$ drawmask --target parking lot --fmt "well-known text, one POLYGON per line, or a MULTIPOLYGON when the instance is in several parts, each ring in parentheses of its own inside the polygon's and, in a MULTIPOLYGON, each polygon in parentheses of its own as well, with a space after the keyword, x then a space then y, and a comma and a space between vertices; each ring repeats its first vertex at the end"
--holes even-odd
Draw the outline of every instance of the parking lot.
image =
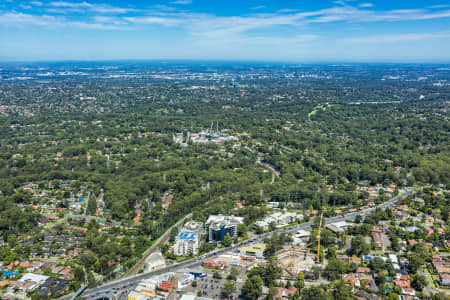
MULTIPOLYGON (((193 287, 190 285, 183 288, 183 292, 191 293, 192 294, 197 294, 200 290, 204 296, 209 298, 218 299, 225 299, 221 294, 222 287, 227 280, 225 278, 219 279, 214 279, 210 273, 208 276, 203 278, 197 278, 197 286, 193 287)), ((238 295, 240 295, 243 283, 241 280, 235 283, 236 288, 236 292, 232 294, 232 299, 238 299, 238 295)))

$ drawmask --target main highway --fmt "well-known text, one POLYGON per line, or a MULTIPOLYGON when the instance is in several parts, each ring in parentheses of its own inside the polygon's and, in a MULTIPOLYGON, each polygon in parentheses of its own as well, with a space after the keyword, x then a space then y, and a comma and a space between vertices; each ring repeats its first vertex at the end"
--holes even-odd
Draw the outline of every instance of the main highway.
MULTIPOLYGON (((130 289, 130 287, 136 285, 143 279, 169 272, 185 269, 192 269, 200 266, 202 261, 228 252, 232 252, 243 246, 253 243, 258 243, 271 236, 274 232, 279 233, 283 232, 288 233, 294 233, 300 230, 304 230, 311 229, 313 225, 312 221, 280 229, 279 229, 269 233, 258 235, 247 240, 226 248, 223 248, 195 258, 171 265, 161 269, 154 271, 123 278, 106 283, 98 287, 92 289, 88 289, 81 295, 85 299, 100 299, 104 298, 111 299, 115 289, 119 288, 121 291, 130 289)), ((379 208, 384 210, 395 206, 396 202, 413 194, 412 190, 405 188, 404 193, 400 194, 386 202, 383 203, 375 207, 339 216, 332 217, 324 219, 326 224, 334 223, 342 221, 354 221, 357 215, 364 217, 379 208)), ((71 299, 67 296, 61 299, 71 299)))

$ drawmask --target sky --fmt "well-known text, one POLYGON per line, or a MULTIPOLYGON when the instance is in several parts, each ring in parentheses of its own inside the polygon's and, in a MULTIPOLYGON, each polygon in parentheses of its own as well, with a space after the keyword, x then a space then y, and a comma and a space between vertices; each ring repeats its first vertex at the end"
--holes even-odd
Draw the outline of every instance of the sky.
POLYGON ((120 0, 44 1, 0 0, 0 61, 28 61, 150 59, 229 60, 295 62, 433 62, 450 63, 450 1, 426 0, 327 0, 170 0, 166 1, 146 0, 120 0))

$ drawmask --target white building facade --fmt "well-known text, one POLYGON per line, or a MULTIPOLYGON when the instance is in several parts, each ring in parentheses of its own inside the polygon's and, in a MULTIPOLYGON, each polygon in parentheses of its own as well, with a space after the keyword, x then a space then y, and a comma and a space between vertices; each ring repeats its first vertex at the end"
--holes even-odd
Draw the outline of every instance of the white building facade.
POLYGON ((173 247, 173 254, 177 255, 178 256, 186 256, 191 254, 195 254, 198 250, 200 241, 200 237, 198 233, 199 232, 189 231, 181 231, 176 238, 175 243, 173 247))

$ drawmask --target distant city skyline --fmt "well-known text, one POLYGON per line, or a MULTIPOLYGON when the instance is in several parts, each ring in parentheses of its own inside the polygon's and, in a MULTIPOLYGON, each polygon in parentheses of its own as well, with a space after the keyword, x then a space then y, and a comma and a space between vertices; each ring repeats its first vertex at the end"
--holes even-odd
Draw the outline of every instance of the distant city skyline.
POLYGON ((99 60, 147 59, 214 60, 301 62, 450 62, 450 2, 417 0, 405 1, 371 1, 367 0, 305 1, 283 0, 277 1, 259 0, 237 1, 176 0, 162 1, 87 0, 83 1, 38 1, 0 0, 0 61, 99 60))

